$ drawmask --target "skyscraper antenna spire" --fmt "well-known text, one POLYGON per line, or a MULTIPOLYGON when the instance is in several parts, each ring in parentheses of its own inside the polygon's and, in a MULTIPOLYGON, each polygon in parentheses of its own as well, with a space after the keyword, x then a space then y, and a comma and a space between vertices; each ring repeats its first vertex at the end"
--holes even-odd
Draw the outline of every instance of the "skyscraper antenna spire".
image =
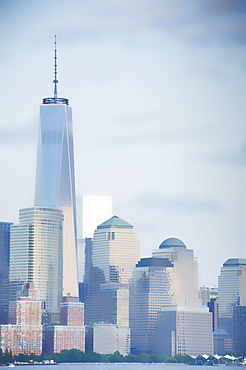
POLYGON ((57 99, 58 98, 57 91, 57 85, 59 81, 58 82, 57 75, 57 47, 56 36, 55 34, 54 45, 55 49, 54 50, 54 81, 53 79, 54 87, 54 99, 57 99))
POLYGON ((54 37, 54 78, 53 82, 54 86, 54 96, 52 97, 44 98, 43 100, 43 104, 64 104, 69 105, 69 100, 66 98, 58 98, 57 87, 58 82, 59 82, 57 78, 57 49, 56 34, 54 37))

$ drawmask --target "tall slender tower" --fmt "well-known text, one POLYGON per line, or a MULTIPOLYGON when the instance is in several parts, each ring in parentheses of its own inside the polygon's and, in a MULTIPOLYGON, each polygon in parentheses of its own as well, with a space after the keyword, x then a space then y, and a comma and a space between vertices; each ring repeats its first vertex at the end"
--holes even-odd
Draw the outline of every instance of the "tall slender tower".
POLYGON ((218 297, 219 303, 218 307, 219 323, 219 328, 227 331, 231 338, 233 333, 233 311, 236 306, 246 306, 246 259, 240 258, 230 258, 224 262, 220 270, 220 275, 218 278, 218 297))
POLYGON ((33 208, 21 209, 19 212, 19 225, 12 225, 10 229, 10 255, 9 278, 10 321, 13 325, 15 321, 16 300, 20 297, 21 290, 24 284, 28 283, 33 284, 37 292, 38 298, 44 302, 47 310, 52 315, 57 316, 59 312, 59 307, 62 297, 62 270, 63 266, 62 257, 62 246, 63 248, 62 237, 63 215, 61 210, 45 207, 31 207, 33 208))
POLYGON ((85 323, 87 324, 104 321, 110 317, 110 323, 117 324, 126 320, 122 318, 126 315, 125 309, 128 305, 125 300, 128 299, 128 291, 126 293, 126 285, 128 290, 128 283, 132 275, 132 271, 139 259, 140 253, 140 245, 135 231, 132 225, 117 216, 114 216, 109 219, 98 226, 94 233, 91 245, 90 256, 87 260, 91 266, 86 266, 87 276, 89 271, 89 277, 86 276, 89 287, 87 296, 85 302, 85 323), (113 312, 119 316, 112 319, 112 310, 105 312, 108 307, 114 307, 113 312), (114 305, 110 304, 114 301, 114 305))
POLYGON ((10 227, 13 223, 5 222, 0 222, 0 254, 1 258, 0 269, 0 324, 8 324, 9 297, 9 266, 10 244, 10 227))
POLYGON ((63 253, 63 295, 71 294, 73 296, 78 296, 78 286, 76 256, 76 242, 77 238, 76 227, 75 179, 72 116, 72 111, 67 98, 58 98, 57 86, 58 82, 57 75, 57 56, 56 39, 55 37, 54 64, 54 97, 43 98, 43 103, 40 107, 40 115, 37 156, 36 178, 35 201, 35 206, 62 209, 64 216, 63 253))

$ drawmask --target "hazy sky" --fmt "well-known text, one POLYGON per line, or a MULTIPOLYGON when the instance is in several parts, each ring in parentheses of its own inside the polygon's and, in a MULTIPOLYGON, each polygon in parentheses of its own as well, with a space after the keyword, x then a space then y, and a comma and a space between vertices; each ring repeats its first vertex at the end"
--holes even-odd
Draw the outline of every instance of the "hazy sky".
POLYGON ((180 238, 197 255, 199 267, 199 283, 212 286, 216 285, 220 267, 230 257, 246 258, 246 130, 245 126, 246 106, 245 98, 246 74, 246 0, 62 0, 0 0, 0 71, 1 75, 0 144, 1 178, 0 205, 0 220, 18 222, 18 209, 33 206, 38 118, 41 99, 53 95, 53 40, 56 33, 58 45, 58 95, 69 99, 73 109, 77 194, 113 195, 114 214, 133 224, 136 229, 141 245, 142 256, 150 256, 163 240, 171 236, 180 238))

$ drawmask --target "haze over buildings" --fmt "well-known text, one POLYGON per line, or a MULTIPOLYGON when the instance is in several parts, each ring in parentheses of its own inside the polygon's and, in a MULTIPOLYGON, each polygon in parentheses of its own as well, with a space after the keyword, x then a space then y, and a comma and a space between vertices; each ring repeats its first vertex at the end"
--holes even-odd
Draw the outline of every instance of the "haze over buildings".
POLYGON ((113 196, 115 213, 132 223, 138 232, 142 256, 149 256, 153 247, 169 236, 174 235, 182 239, 194 250, 199 262, 200 285, 216 286, 220 266, 230 257, 246 258, 245 211, 245 99, 246 74, 244 64, 246 35, 245 30, 246 6, 244 0, 202 1, 159 0, 105 1, 93 0, 89 2, 57 0, 37 2, 31 1, 1 0, 0 5, 1 58, 0 62, 1 70, 0 155, 2 159, 1 176, 0 220, 18 222, 18 210, 33 204, 37 133, 38 105, 41 97, 46 96, 52 78, 53 68, 50 62, 53 35, 57 33, 60 60, 59 71, 63 81, 59 88, 61 96, 68 93, 73 105, 76 161, 77 191, 81 194, 109 194, 113 196))

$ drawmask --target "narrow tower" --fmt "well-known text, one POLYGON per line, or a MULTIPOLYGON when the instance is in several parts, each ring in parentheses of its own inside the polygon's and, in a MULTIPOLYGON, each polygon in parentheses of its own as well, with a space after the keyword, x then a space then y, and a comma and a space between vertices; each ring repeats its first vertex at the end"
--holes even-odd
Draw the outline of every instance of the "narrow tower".
POLYGON ((69 294, 73 296, 78 296, 78 289, 76 255, 76 216, 74 158, 72 116, 72 111, 67 98, 59 98, 57 90, 58 79, 57 78, 57 59, 56 36, 55 39, 54 62, 54 97, 43 98, 43 103, 40 107, 40 114, 37 155, 36 177, 35 200, 35 206, 62 209, 64 216, 63 253, 63 295, 69 294))

